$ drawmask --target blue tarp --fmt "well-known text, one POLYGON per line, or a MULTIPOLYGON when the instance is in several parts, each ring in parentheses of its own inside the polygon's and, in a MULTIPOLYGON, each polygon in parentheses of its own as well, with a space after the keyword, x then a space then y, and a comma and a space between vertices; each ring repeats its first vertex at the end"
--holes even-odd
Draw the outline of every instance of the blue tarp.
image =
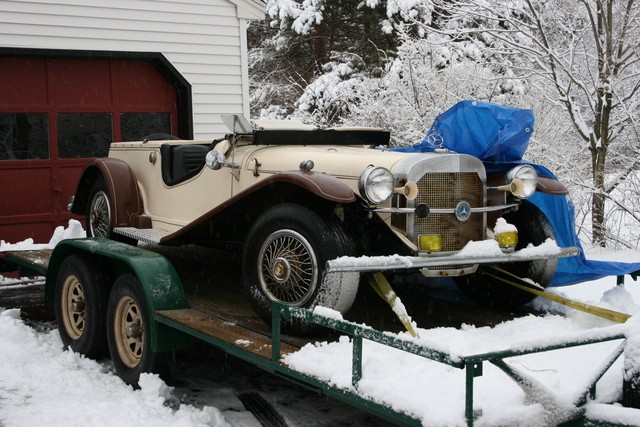
MULTIPOLYGON (((488 172, 508 170, 518 164, 527 163, 535 167, 539 174, 554 178, 556 177, 545 167, 522 160, 533 130, 534 118, 532 111, 477 101, 461 101, 437 117, 423 141, 413 146, 395 149, 406 152, 431 152, 441 146, 455 152, 468 154, 478 157, 484 162, 488 172)), ((527 201, 534 204, 547 216, 555 231, 557 244, 562 247, 577 246, 582 250, 579 256, 559 260, 557 270, 549 286, 563 286, 610 276, 628 274, 640 271, 640 263, 628 263, 597 261, 586 259, 575 231, 574 208, 568 196, 551 195, 538 192, 527 201)))
POLYGON ((522 159, 533 131, 534 117, 532 110, 518 109, 480 101, 461 101, 437 117, 423 141, 416 145, 398 149, 398 151, 432 151, 440 146, 456 152, 469 154, 479 158, 484 161, 499 162, 516 161, 522 159))

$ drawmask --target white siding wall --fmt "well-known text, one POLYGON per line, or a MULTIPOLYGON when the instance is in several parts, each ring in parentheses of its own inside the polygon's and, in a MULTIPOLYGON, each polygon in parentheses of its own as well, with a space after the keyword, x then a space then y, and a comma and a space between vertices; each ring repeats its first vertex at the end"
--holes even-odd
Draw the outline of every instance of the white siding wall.
MULTIPOLYGON (((248 86, 247 82, 245 20, 239 19, 235 3, 241 6, 240 16, 248 16, 243 2, 222 0, 31 0, 0 1, 0 46, 25 48, 151 52, 161 52, 192 85, 194 135, 196 139, 211 139, 227 131, 219 118, 220 113, 242 113, 248 116, 248 86)), ((251 10, 257 15, 255 5, 251 10)))

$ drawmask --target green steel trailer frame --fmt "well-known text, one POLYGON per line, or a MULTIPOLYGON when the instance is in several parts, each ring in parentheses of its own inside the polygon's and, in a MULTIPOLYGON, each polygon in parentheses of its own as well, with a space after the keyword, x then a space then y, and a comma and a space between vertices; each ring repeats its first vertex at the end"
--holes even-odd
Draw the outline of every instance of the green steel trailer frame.
POLYGON ((483 366, 487 363, 494 364, 525 391, 537 391, 535 381, 505 362, 506 358, 616 340, 622 341, 603 364, 601 369, 590 378, 584 391, 576 401, 574 415, 565 425, 613 425, 602 420, 588 419, 583 408, 589 398, 594 399, 597 382, 623 353, 626 339, 623 326, 613 326, 593 337, 586 336, 570 339, 559 339, 553 344, 529 348, 463 356, 450 354, 365 326, 316 314, 309 310, 274 303, 271 333, 263 333, 226 322, 224 318, 190 305, 179 275, 169 260, 157 252, 104 239, 89 239, 65 240, 57 245, 53 252, 41 251, 26 253, 13 252, 5 253, 3 264, 12 263, 34 273, 45 275, 45 301, 53 302, 57 276, 64 259, 71 255, 79 254, 102 264, 115 276, 127 273, 135 274, 142 286, 151 317, 151 346, 154 351, 185 349, 193 339, 201 341, 290 381, 341 401, 398 425, 422 425, 422 421, 409 414, 394 411, 390 406, 366 398, 358 393, 358 384, 362 377, 363 341, 367 340, 378 343, 465 371, 465 394, 464 409, 466 424, 473 427, 476 417, 474 410, 474 380, 483 375, 483 366), (282 355, 296 351, 302 344, 298 341, 291 343, 281 332, 282 319, 300 318, 350 337, 353 346, 352 357, 351 388, 339 388, 327 382, 290 368, 282 362, 282 355))

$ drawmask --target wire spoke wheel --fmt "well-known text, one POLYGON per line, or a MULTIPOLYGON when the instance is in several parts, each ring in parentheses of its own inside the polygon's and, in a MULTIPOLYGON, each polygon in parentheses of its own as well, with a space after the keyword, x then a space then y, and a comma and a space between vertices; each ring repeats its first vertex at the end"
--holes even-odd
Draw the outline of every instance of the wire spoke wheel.
MULTIPOLYGON (((327 273, 325 266, 328 260, 355 253, 355 247, 342 222, 330 212, 320 211, 321 215, 306 207, 290 203, 285 203, 268 208, 253 224, 246 239, 242 263, 244 287, 257 314, 269 325, 272 320, 272 308, 274 302, 290 306, 312 309, 321 306, 344 313, 351 307, 357 293, 359 274, 327 273)), ((299 319, 288 319, 281 322, 283 334, 306 335, 318 329, 315 324, 299 319)))
POLYGON ((111 230, 111 206, 107 195, 105 191, 101 190, 94 194, 91 200, 87 221, 90 234, 95 237, 102 237, 106 238, 110 236, 111 230))
POLYGON ((260 285, 264 291, 271 299, 297 306, 303 306, 313 294, 315 290, 318 276, 318 265, 316 256, 309 242, 299 233, 288 229, 276 231, 267 238, 258 255, 260 285))
POLYGON ((82 336, 85 328, 85 296, 83 287, 79 279, 74 275, 68 275, 65 280, 62 287, 61 314, 64 327, 67 333, 71 339, 76 340, 82 336))
POLYGON ((140 362, 145 344, 144 335, 144 325, 140 309, 133 299, 125 296, 119 300, 116 306, 113 320, 114 324, 114 338, 118 355, 125 366, 129 368, 135 368, 140 362))

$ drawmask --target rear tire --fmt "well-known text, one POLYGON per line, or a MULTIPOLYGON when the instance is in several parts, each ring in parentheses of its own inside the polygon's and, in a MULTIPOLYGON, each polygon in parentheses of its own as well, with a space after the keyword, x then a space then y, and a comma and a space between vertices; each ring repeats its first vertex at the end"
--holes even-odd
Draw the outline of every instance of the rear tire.
MULTIPOLYGON (((491 308, 504 309, 509 309, 521 306, 533 300, 536 296, 506 284, 496 283, 496 279, 476 274, 468 276, 460 277, 455 279, 457 285, 465 295, 481 305, 491 308)), ((553 228, 544 214, 533 204, 526 202, 520 206, 519 211, 510 213, 504 217, 509 223, 515 225, 518 230, 518 244, 515 250, 519 250, 530 244, 539 245, 549 238, 555 239, 553 228)), ((541 286, 546 288, 553 278, 557 264, 557 259, 501 264, 498 266, 523 279, 530 279, 541 286)))
POLYGON ((64 347, 91 358, 98 358, 107 354, 106 324, 106 310, 108 298, 108 278, 101 268, 94 263, 90 264, 86 259, 78 255, 70 255, 62 262, 57 279, 55 293, 55 311, 59 333, 64 347))
POLYGON ((106 185, 104 179, 100 176, 95 181, 89 193, 89 204, 87 208, 86 220, 87 236, 94 237, 111 238, 113 229, 112 224, 113 219, 112 206, 108 194, 106 185))
POLYGON ((86 220, 86 229, 87 237, 99 237, 114 240, 135 246, 137 245, 137 240, 124 236, 113 233, 113 214, 115 207, 112 203, 109 197, 106 184, 103 177, 99 176, 94 183, 89 194, 89 203, 87 207, 86 220))
MULTIPOLYGON (((353 242, 337 219, 324 219, 305 207, 293 204, 284 204, 268 209, 253 225, 248 235, 242 261, 244 287, 256 312, 267 324, 271 323, 272 302, 276 301, 296 307, 312 308, 322 306, 344 313, 352 306, 358 289, 359 273, 326 273, 325 266, 327 261, 345 255, 351 255, 355 252, 353 242)), ((297 320, 282 322, 282 332, 298 335, 306 335, 317 329, 315 325, 297 320)))
POLYGON ((150 318, 143 291, 139 282, 132 274, 126 273, 118 278, 114 284, 110 295, 107 313, 107 334, 109 350, 116 372, 124 382, 137 388, 141 373, 164 373, 167 366, 167 353, 155 352, 151 347, 150 324, 150 318))

